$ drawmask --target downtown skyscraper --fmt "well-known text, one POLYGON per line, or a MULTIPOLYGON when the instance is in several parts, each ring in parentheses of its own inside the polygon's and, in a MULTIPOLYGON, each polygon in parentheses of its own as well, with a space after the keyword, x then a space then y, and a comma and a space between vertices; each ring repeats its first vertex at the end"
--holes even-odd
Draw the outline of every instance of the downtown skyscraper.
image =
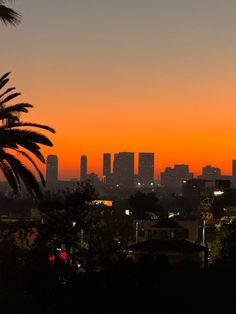
POLYGON ((235 186, 236 184, 236 160, 232 160, 232 181, 235 186))
POLYGON ((111 182, 111 154, 109 153, 104 153, 103 156, 103 182, 106 184, 110 184, 111 182))
POLYGON ((141 152, 139 153, 138 168, 138 179, 141 185, 143 186, 150 187, 151 183, 152 185, 154 181, 154 153, 150 152, 151 153, 145 152, 141 152))
POLYGON ((87 178, 87 157, 86 155, 82 155, 80 161, 80 181, 85 181, 87 178))
POLYGON ((52 187, 56 185, 54 184, 57 184, 58 180, 58 159, 56 155, 48 155, 46 163, 46 183, 48 187, 52 187))
POLYGON ((132 152, 119 152, 114 155, 113 172, 113 182, 117 187, 128 188, 133 188, 134 184, 134 153, 132 152))

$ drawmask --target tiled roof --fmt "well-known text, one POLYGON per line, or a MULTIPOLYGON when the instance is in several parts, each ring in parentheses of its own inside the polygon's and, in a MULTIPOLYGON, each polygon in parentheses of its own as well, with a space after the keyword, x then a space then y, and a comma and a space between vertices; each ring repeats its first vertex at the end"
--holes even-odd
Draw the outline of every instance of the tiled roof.
POLYGON ((151 239, 149 240, 143 241, 125 248, 125 251, 141 252, 146 253, 171 252, 175 253, 179 252, 184 253, 192 253, 204 251, 205 249, 204 247, 198 244, 185 240, 179 240, 173 239, 169 240, 151 239))
POLYGON ((174 219, 170 218, 162 218, 164 219, 160 219, 156 224, 151 227, 154 228, 176 228, 174 229, 178 228, 180 229, 184 228, 178 224, 174 219))

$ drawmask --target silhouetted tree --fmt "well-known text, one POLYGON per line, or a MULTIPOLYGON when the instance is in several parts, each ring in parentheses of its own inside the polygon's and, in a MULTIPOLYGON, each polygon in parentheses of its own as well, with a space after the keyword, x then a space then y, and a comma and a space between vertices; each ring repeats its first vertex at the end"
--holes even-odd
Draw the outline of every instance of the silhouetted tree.
POLYGON ((72 191, 67 190, 60 194, 55 194, 48 192, 40 202, 38 206, 42 213, 43 217, 43 224, 39 228, 39 232, 38 245, 42 245, 46 247, 50 253, 56 256, 58 249, 61 248, 65 249, 67 257, 66 256, 67 264, 75 263, 75 255, 77 250, 81 243, 81 229, 88 229, 88 225, 93 223, 91 216, 92 215, 91 202, 94 198, 95 194, 93 187, 87 182, 79 183, 75 190, 71 192, 72 191))
POLYGON ((162 209, 159 203, 159 201, 155 193, 151 192, 152 193, 146 193, 138 192, 129 197, 129 204, 133 213, 136 217, 141 219, 145 217, 145 212, 156 212, 161 213, 162 209))
POLYGON ((15 25, 19 23, 20 21, 20 14, 14 10, 10 8, 5 5, 6 1, 2 0, 0 0, 0 20, 5 24, 15 25))
POLYGON ((223 221, 221 223, 218 227, 216 231, 216 233, 215 240, 211 243, 210 258, 212 259, 213 265, 214 266, 221 266, 221 268, 227 271, 233 271, 235 275, 236 273, 236 219, 235 219, 231 221, 233 222, 228 223, 223 221))
POLYGON ((97 205, 92 202, 96 197, 94 188, 88 182, 78 183, 77 189, 70 191, 65 191, 59 194, 46 193, 43 200, 40 201, 39 208, 43 214, 43 224, 39 226, 39 236, 37 246, 44 245, 50 254, 56 255, 59 247, 66 250, 67 256, 66 260, 68 265, 76 266, 78 261, 86 266, 86 270, 94 270, 97 266, 102 264, 106 260, 112 259, 121 245, 130 239, 134 234, 132 217, 121 216, 113 212, 113 209, 107 206, 97 205))
POLYGON ((222 239, 222 248, 221 255, 222 253, 222 258, 231 262, 235 265, 236 259, 236 220, 233 221, 228 225, 227 232, 224 233, 225 236, 222 239))
MULTIPOLYGON (((6 91, 0 94, 0 168, 16 195, 19 192, 22 181, 30 194, 35 195, 39 198, 41 198, 42 194, 40 187, 34 175, 21 161, 18 156, 21 156, 30 162, 37 172, 43 185, 45 185, 44 177, 32 157, 33 155, 35 157, 43 163, 45 163, 45 159, 40 150, 41 149, 40 145, 50 146, 54 145, 45 135, 24 127, 32 127, 46 130, 50 132, 55 133, 54 129, 48 126, 29 122, 22 122, 20 119, 20 113, 28 113, 28 108, 32 108, 33 106, 27 103, 10 104, 8 103, 21 94, 17 92, 11 92, 16 88, 12 87, 7 89, 6 91)), ((9 73, 5 73, 0 79, 0 90, 9 82, 9 73)))

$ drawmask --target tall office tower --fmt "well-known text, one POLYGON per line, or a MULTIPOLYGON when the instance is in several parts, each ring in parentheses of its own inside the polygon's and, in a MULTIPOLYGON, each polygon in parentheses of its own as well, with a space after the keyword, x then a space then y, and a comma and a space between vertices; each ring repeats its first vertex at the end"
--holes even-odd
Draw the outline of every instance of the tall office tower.
POLYGON ((114 184, 124 188, 132 188, 134 185, 134 153, 132 152, 121 152, 119 153, 114 155, 113 172, 113 180, 114 184))
POLYGON ((115 153, 114 156, 113 163, 113 167, 112 182, 115 185, 119 185, 119 153, 115 153))
POLYGON ((140 184, 146 186, 150 186, 154 181, 154 153, 147 153, 141 152, 143 153, 139 153, 138 173, 138 175, 140 184))
POLYGON ((235 185, 236 183, 236 160, 232 160, 232 181, 235 185))
POLYGON ((111 182, 111 154, 109 153, 104 153, 103 156, 103 173, 104 183, 106 184, 110 184, 111 182))
POLYGON ((48 187, 52 187, 54 185, 58 182, 58 159, 56 155, 48 155, 46 163, 46 182, 48 186, 48 187))
POLYGON ((202 168, 202 174, 201 179, 209 180, 213 180, 220 179, 221 175, 221 170, 222 169, 213 167, 210 165, 206 165, 206 166, 202 168))
POLYGON ((80 164, 80 181, 85 181, 87 178, 87 157, 86 155, 82 155, 81 157, 80 164))

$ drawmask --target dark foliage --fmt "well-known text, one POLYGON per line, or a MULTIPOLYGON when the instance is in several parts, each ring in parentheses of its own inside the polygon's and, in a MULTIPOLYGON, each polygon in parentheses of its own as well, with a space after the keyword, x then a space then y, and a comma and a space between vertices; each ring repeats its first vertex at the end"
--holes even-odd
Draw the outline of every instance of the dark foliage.
MULTIPOLYGON (((33 158, 33 157, 37 158, 40 162, 45 163, 45 160, 40 150, 40 145, 50 146, 54 145, 45 135, 24 127, 33 127, 55 133, 55 130, 45 125, 23 122, 20 119, 20 113, 27 113, 29 108, 34 107, 31 105, 26 103, 22 103, 11 105, 8 103, 20 95, 20 93, 11 93, 16 88, 9 88, 0 95, 0 168, 14 192, 14 193, 18 194, 21 189, 21 185, 23 184, 31 195, 36 195, 39 199, 43 196, 37 180, 33 174, 22 162, 19 158, 19 155, 21 157, 32 165, 37 173, 43 185, 45 185, 44 177, 33 158)), ((0 90, 9 82, 9 73, 5 73, 0 79, 0 90)))
POLYGON ((137 192, 129 198, 129 203, 131 210, 133 214, 136 218, 141 219, 145 217, 145 212, 151 212, 162 213, 162 207, 160 206, 158 198, 157 198, 155 193, 152 192, 148 193, 137 192))
POLYGON ((5 24, 7 24, 15 26, 20 23, 20 14, 11 8, 5 5, 6 1, 2 0, 0 2, 0 20, 5 24))

